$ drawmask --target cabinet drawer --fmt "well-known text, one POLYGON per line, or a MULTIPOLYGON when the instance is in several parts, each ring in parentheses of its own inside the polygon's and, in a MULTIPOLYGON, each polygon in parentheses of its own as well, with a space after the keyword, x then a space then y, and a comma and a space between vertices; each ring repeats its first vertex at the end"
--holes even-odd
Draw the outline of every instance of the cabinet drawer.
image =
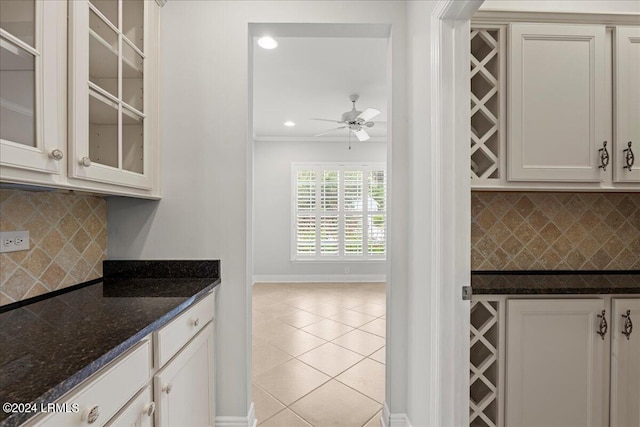
POLYGON ((215 304, 215 294, 214 292, 209 295, 165 326, 154 333, 155 350, 154 355, 155 367, 160 368, 168 361, 210 321, 214 318, 215 304))
POLYGON ((96 420, 89 424, 93 427, 102 426, 128 402, 149 379, 151 370, 151 346, 149 341, 145 340, 132 350, 109 365, 106 371, 100 373, 94 378, 90 378, 85 387, 81 388, 78 392, 68 397, 61 398, 61 403, 67 403, 70 407, 74 404, 78 404, 79 412, 56 413, 35 424, 42 427, 56 427, 63 426, 72 427, 89 425, 87 418, 90 411, 94 408, 94 413, 98 413, 96 420))

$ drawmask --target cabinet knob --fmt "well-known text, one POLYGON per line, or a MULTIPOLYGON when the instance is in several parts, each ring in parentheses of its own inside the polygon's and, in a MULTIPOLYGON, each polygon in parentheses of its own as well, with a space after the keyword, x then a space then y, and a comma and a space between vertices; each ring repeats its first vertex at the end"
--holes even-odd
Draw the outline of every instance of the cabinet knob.
POLYGON ((64 157, 64 153, 59 149, 55 149, 50 152, 50 157, 57 161, 59 161, 63 159, 64 157))
POLYGON ((600 164, 599 169, 603 169, 603 171, 606 171, 606 169, 609 163, 609 154, 607 148, 607 141, 603 141, 603 148, 599 149, 600 157, 600 164))
POLYGON ((621 316, 626 319, 625 320, 623 327, 622 334, 626 336, 627 340, 629 340, 633 329, 633 324, 630 316, 631 312, 629 309, 626 313, 621 316))
POLYGON ((88 424, 93 424, 98 419, 100 414, 100 410, 98 405, 94 405, 94 406, 87 410, 83 415, 83 419, 85 419, 88 424))
POLYGON ((145 406, 143 412, 145 414, 148 416, 152 416, 155 411, 155 402, 151 402, 146 405, 145 406))
POLYGON ((192 321, 192 325, 195 327, 198 327, 200 322, 198 317, 192 321))
POLYGON ((88 157, 84 157, 80 160, 80 164, 83 166, 87 167, 91 166, 91 159, 88 157))
POLYGON ((608 329, 608 325, 605 317, 606 311, 607 310, 602 310, 601 314, 598 314, 597 317, 601 318, 599 325, 599 330, 598 328, 597 334, 600 335, 603 340, 604 340, 608 329))
POLYGON ((627 169, 629 172, 632 171, 632 166, 633 168, 635 158, 634 154, 632 150, 632 141, 628 141, 628 148, 624 150, 623 149, 625 164, 622 169, 627 169))
POLYGON ((172 389, 172 384, 170 383, 166 383, 168 384, 163 385, 162 390, 164 392, 167 394, 169 394, 170 393, 172 389))

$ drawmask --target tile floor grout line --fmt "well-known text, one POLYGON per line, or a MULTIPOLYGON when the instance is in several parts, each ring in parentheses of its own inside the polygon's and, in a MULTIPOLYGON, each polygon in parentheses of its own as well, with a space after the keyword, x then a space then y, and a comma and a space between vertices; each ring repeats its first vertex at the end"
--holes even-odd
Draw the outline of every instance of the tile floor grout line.
MULTIPOLYGON (((381 406, 373 415, 368 417, 362 427, 370 423, 380 412, 382 405, 374 399, 363 392, 337 379, 341 375, 359 365, 366 360, 385 366, 386 364, 370 357, 386 346, 386 332, 384 336, 362 329, 361 328, 379 319, 385 321, 386 313, 378 315, 351 309, 372 304, 385 308, 385 304, 379 304, 376 302, 367 300, 366 297, 358 296, 353 296, 354 299, 360 299, 358 305, 353 305, 353 299, 349 304, 353 307, 347 307, 331 302, 333 295, 339 295, 340 288, 336 288, 326 287, 332 290, 331 295, 327 295, 323 292, 320 296, 314 295, 320 302, 305 308, 309 309, 324 304, 335 307, 339 309, 338 313, 324 314, 319 314, 287 303, 287 301, 279 301, 273 300, 275 304, 285 304, 293 308, 292 312, 278 316, 271 317, 273 312, 263 312, 254 305, 253 309, 267 317, 266 321, 275 320, 294 329, 293 331, 286 333, 293 333, 298 329, 322 341, 322 343, 297 355, 292 354, 275 344, 271 341, 258 335, 254 336, 289 357, 290 359, 275 366, 256 376, 252 374, 252 385, 259 389, 283 407, 268 418, 260 421, 261 425, 286 410, 313 427, 312 423, 292 408, 293 405, 330 383, 333 379, 337 383, 381 406), (265 389, 253 382, 256 377, 291 361, 295 360, 300 363, 329 378, 288 405, 286 405, 265 389), (328 374, 299 358, 312 352, 328 343, 330 343, 358 356, 359 360, 344 369, 341 370, 334 375, 328 374), (356 330, 360 332, 385 341, 383 345, 370 352, 361 353, 334 341, 356 330), (331 339, 327 339, 304 329, 305 328, 323 321, 324 320, 330 320, 351 329, 331 339), (352 325, 333 318, 346 312, 350 312, 369 317, 365 322, 357 326, 352 325), (316 316, 311 323, 297 326, 280 319, 287 317, 291 317, 295 323, 295 316, 303 313, 316 316)), ((362 292, 369 293, 379 301, 378 294, 373 288, 368 288, 362 292)), ((270 299, 265 292, 260 292, 260 297, 268 304, 270 299)), ((303 295, 298 295, 289 299, 303 298, 303 295)), ((275 286, 271 291, 277 289, 275 286)))

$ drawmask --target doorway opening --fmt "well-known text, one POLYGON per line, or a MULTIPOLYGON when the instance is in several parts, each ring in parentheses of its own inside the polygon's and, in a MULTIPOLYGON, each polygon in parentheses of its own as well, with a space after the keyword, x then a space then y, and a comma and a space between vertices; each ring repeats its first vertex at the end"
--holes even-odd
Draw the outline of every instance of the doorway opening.
POLYGON ((252 373, 253 400, 259 426, 379 425, 385 394, 386 312, 387 233, 389 143, 386 122, 391 117, 388 69, 390 25, 376 24, 250 24, 252 165, 251 228, 252 302, 253 306, 252 373))

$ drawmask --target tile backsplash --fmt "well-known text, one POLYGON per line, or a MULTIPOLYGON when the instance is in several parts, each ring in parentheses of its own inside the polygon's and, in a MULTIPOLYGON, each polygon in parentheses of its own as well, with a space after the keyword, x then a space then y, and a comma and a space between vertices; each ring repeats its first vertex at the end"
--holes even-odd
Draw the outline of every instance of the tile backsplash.
POLYGON ((472 270, 621 270, 640 269, 640 193, 524 193, 502 192, 473 192, 471 200, 472 217, 471 232, 472 243, 471 262, 472 270))
POLYGON ((106 258, 107 240, 107 208, 105 199, 92 196, 52 192, 37 192, 8 189, 1 189, 0 194, 0 231, 28 230, 30 234, 30 250, 0 254, 0 306, 97 278, 102 276, 102 261, 106 258))

